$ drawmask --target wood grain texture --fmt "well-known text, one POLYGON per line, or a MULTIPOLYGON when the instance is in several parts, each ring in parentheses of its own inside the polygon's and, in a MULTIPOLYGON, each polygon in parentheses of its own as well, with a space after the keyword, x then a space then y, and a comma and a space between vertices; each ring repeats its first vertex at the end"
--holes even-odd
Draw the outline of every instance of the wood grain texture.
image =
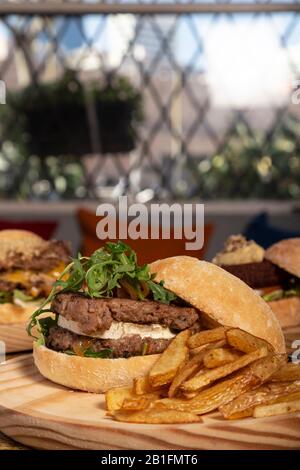
POLYGON ((10 324, 6 325, 0 324, 0 341, 4 341, 6 348, 6 352, 8 353, 24 351, 28 351, 32 349, 32 345, 33 341, 31 337, 29 337, 26 331, 26 324, 22 323, 17 323, 15 324, 10 324))
POLYGON ((104 399, 103 395, 92 394, 72 391, 48 381, 40 375, 34 366, 31 355, 23 355, 8 361, 1 366, 0 383, 0 430, 6 435, 18 442, 30 447, 40 449, 208 449, 300 449, 300 413, 261 419, 247 419, 235 421, 226 421, 217 413, 205 416, 199 424, 175 425, 141 425, 115 422, 106 416, 104 399))

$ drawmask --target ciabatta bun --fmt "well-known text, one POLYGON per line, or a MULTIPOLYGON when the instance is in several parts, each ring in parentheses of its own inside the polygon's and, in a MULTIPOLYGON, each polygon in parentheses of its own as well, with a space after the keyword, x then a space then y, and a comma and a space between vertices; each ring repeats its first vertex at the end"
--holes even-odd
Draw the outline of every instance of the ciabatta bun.
POLYGON ((273 245, 265 251, 265 258, 274 264, 278 266, 288 272, 300 278, 300 238, 292 238, 283 240, 273 245))
POLYGON ((97 393, 102 393, 112 388, 120 386, 128 386, 132 384, 134 378, 145 376, 160 355, 137 356, 129 358, 107 359, 101 359, 73 356, 67 354, 54 351, 43 346, 39 346, 34 342, 33 354, 35 363, 42 375, 54 382, 75 389, 97 393))
POLYGON ((282 328, 288 328, 298 326, 300 325, 300 297, 295 296, 295 297, 286 298, 274 301, 268 302, 268 304, 271 308, 280 323, 282 328))
POLYGON ((217 265, 188 256, 178 256, 156 261, 150 265, 151 272, 156 274, 155 281, 164 281, 165 287, 198 309, 216 323, 224 326, 237 327, 269 342, 274 348, 277 353, 285 353, 285 343, 283 334, 279 323, 271 309, 261 297, 242 281, 217 265))

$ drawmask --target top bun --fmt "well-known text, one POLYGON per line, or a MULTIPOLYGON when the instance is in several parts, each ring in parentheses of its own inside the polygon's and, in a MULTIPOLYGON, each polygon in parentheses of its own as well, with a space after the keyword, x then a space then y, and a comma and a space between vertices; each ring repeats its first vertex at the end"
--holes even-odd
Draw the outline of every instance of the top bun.
POLYGON ((0 261, 5 262, 10 255, 15 253, 19 253, 26 257, 30 258, 38 251, 42 249, 47 242, 39 236, 29 231, 23 230, 2 230, 0 233, 0 261))
POLYGON ((274 264, 278 266, 288 272, 300 278, 300 238, 290 238, 276 243, 266 250, 265 254, 265 258, 274 264))
POLYGON ((217 265, 188 256, 178 256, 156 261, 150 265, 151 273, 156 273, 155 282, 164 281, 164 286, 199 310, 216 323, 221 325, 239 328, 269 342, 274 348, 277 353, 285 353, 285 343, 282 331, 279 323, 269 306, 261 297, 242 281, 217 265))

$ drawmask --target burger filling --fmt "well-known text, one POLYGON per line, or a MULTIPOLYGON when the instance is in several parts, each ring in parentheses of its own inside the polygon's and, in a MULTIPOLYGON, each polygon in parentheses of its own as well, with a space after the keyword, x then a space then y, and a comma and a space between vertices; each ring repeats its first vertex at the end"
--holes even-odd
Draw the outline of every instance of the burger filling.
POLYGON ((41 308, 34 313, 29 328, 29 333, 36 324, 41 334, 39 342, 54 350, 67 354, 99 358, 127 358, 132 356, 156 354, 163 352, 173 337, 179 332, 186 329, 200 330, 199 312, 194 308, 186 304, 171 292, 164 288, 163 283, 155 283, 147 265, 141 267, 137 265, 136 255, 124 242, 107 243, 105 247, 98 250, 89 258, 81 257, 73 261, 67 280, 58 280, 47 302, 51 301, 51 311, 55 316, 38 318, 45 311, 41 308))
POLYGON ((34 304, 48 297, 56 279, 60 275, 69 259, 69 249, 64 242, 56 241, 45 242, 42 249, 29 258, 25 255, 17 252, 11 252, 4 262, 3 259, 0 264, 0 303, 13 303, 22 307, 31 303, 34 304))

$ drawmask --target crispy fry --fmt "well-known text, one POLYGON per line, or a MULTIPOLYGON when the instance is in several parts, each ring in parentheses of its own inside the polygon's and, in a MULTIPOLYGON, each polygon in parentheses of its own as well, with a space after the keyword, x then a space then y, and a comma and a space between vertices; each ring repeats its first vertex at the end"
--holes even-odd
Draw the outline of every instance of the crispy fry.
POLYGON ((136 395, 142 395, 150 392, 153 390, 149 382, 149 380, 148 376, 143 376, 145 377, 141 377, 134 379, 133 388, 136 395))
POLYGON ((219 327, 212 330, 206 330, 195 334, 189 338, 188 343, 189 348, 193 349, 201 346, 206 344, 225 339, 225 335, 226 329, 225 327, 219 327))
POLYGON ((137 396, 139 397, 131 398, 125 398, 122 405, 121 409, 131 410, 135 411, 136 410, 142 410, 148 408, 155 400, 159 398, 159 394, 157 393, 158 394, 151 393, 153 394, 148 394, 137 396))
POLYGON ((262 339, 256 337, 240 329, 234 328, 235 329, 230 329, 226 331, 226 338, 228 343, 233 347, 245 353, 250 353, 256 350, 264 347, 268 347, 269 352, 273 352, 273 347, 269 343, 262 339))
POLYGON ((268 351, 265 347, 245 355, 223 366, 214 369, 210 369, 204 372, 202 371, 186 382, 181 386, 181 389, 187 392, 191 392, 203 389, 205 387, 213 382, 230 374, 263 357, 267 356, 268 351))
POLYGON ((228 403, 244 393, 264 383, 277 369, 281 367, 284 361, 286 360, 285 355, 270 355, 256 361, 235 373, 233 377, 224 380, 202 391, 189 400, 176 398, 169 398, 158 400, 155 406, 165 408, 174 409, 182 411, 191 411, 200 414, 207 413, 214 410, 224 404, 228 403))
POLYGON ((261 405, 254 408, 253 416, 256 418, 268 417, 276 415, 291 413, 298 411, 300 411, 300 400, 294 400, 296 401, 291 401, 280 403, 268 405, 261 405))
POLYGON ((127 399, 131 399, 135 397, 135 393, 131 387, 120 387, 118 388, 114 388, 106 392, 105 396, 106 404, 108 411, 113 411, 117 410, 121 408, 124 400, 127 399))
POLYGON ((161 355, 157 361, 154 365, 149 374, 149 379, 150 385, 154 388, 160 387, 171 382, 172 381, 181 365, 185 362, 188 356, 188 349, 186 345, 188 339, 190 335, 190 330, 184 330, 175 337, 175 338, 167 348, 161 355))
MULTIPOLYGON (((283 399, 293 393, 297 392, 300 399, 300 381, 294 383, 290 382, 272 383, 265 384, 258 388, 245 393, 235 399, 231 402, 220 407, 219 410, 226 419, 236 419, 242 414, 248 412, 248 416, 252 415, 253 408, 258 405, 274 403, 278 400, 283 399)), ((293 394, 293 398, 297 398, 297 395, 293 394)))
POLYGON ((196 395, 195 397, 190 399, 170 398, 161 399, 156 402, 156 407, 172 409, 183 411, 191 411, 197 414, 204 414, 214 410, 223 404, 228 403, 241 394, 259 384, 259 379, 249 372, 246 372, 242 375, 240 374, 233 378, 225 380, 204 390, 196 395))
POLYGON ((273 382, 289 381, 300 380, 300 364, 288 363, 287 364, 272 376, 270 380, 273 382))
POLYGON ((192 349, 190 349, 190 353, 192 356, 196 355, 200 353, 204 353, 215 348, 222 348, 227 345, 226 340, 220 340, 210 343, 208 343, 192 349))
POLYGON ((221 348, 217 348, 206 352, 203 358, 203 362, 205 367, 208 368, 213 368, 222 366, 232 362, 241 357, 241 353, 237 351, 221 348))
POLYGON ((177 391, 180 387, 182 383, 186 381, 192 374, 198 372, 202 364, 203 360, 204 352, 200 352, 191 359, 184 364, 182 366, 177 372, 173 380, 169 389, 168 395, 170 398, 174 397, 177 391))
POLYGON ((149 408, 149 409, 138 411, 132 412, 123 410, 114 412, 111 414, 119 421, 136 423, 157 424, 171 424, 190 423, 199 422, 200 418, 194 414, 189 412, 183 412, 165 409, 149 408))

